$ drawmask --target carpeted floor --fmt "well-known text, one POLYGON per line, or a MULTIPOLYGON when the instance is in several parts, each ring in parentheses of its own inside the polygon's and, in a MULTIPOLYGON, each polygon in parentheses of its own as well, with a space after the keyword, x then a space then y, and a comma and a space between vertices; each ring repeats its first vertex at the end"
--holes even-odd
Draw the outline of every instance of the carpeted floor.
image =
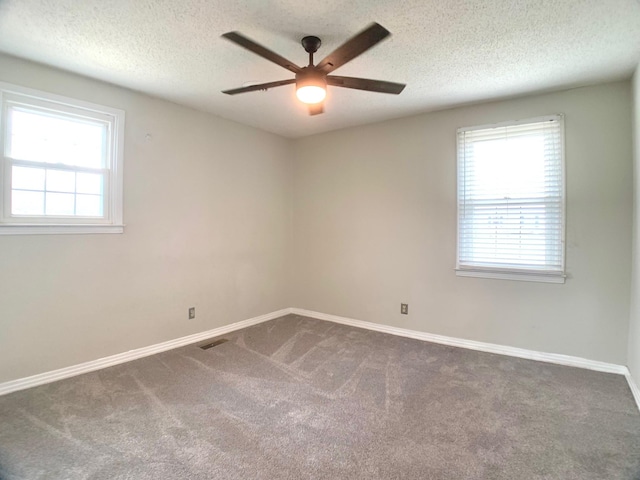
POLYGON ((189 346, 59 382, 0 397, 0 479, 26 479, 383 479, 640 480, 640 418, 624 377, 436 345, 291 315, 227 335, 228 342, 207 350, 189 346))

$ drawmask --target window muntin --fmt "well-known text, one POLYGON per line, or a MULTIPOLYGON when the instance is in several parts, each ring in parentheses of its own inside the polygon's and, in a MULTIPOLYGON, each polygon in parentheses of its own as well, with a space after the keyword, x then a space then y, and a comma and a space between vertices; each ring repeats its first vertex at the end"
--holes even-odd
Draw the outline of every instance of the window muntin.
POLYGON ((11 171, 11 217, 23 216, 92 217, 104 219, 105 215, 104 173, 90 173, 79 171, 51 168, 27 166, 13 164, 11 171))
MULTIPOLYGON (((101 231, 118 233, 122 231, 122 144, 124 112, 110 108, 0 83, 0 98, 2 102, 1 133, 2 151, 2 183, 0 233, 47 233, 46 230, 29 228, 21 230, 15 226, 83 226, 90 227, 111 225, 120 227, 101 231)), ((50 229, 51 233, 87 233, 101 229, 59 229, 50 229)))
POLYGON ((457 269, 459 274, 475 276, 499 276, 503 274, 525 274, 528 280, 557 281, 564 278, 564 179, 563 118, 559 115, 493 126, 458 129, 458 252, 457 269))

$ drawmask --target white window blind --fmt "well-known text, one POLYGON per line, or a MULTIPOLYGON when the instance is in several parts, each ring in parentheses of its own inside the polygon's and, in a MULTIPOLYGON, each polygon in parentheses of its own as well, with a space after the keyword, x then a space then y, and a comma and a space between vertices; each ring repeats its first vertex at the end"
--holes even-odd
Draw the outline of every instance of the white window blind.
POLYGON ((492 276, 544 281, 564 281, 564 183, 563 119, 560 115, 546 117, 488 127, 463 128, 458 130, 458 274, 478 276, 492 276))

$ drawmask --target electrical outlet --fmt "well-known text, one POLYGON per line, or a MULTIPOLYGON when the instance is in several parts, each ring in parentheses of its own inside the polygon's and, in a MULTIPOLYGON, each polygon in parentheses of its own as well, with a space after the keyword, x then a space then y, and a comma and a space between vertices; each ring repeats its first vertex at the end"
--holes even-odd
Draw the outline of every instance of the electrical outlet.
POLYGON ((401 306, 401 314, 403 314, 407 315, 408 313, 408 304, 402 303, 401 306))
POLYGON ((190 319, 194 319, 195 317, 195 307, 190 307, 188 312, 189 318, 190 319))

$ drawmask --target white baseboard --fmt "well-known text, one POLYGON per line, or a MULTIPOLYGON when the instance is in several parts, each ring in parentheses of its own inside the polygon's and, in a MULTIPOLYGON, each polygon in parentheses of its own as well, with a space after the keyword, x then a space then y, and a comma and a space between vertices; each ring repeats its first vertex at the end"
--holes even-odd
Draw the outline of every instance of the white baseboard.
POLYGON ((640 389, 634 380, 630 373, 628 373, 625 375, 633 396, 637 405, 639 410, 640 410, 640 389))
POLYGON ((291 308, 281 310, 195 334, 110 356, 71 366, 11 381, 0 384, 0 395, 41 385, 119 364, 204 340, 222 335, 286 315, 291 313, 291 308))
POLYGON ((451 346, 491 353, 556 364, 604 372, 624 375, 627 381, 632 394, 639 411, 640 409, 640 390, 631 375, 627 366, 591 360, 579 357, 530 350, 440 335, 406 329, 328 314, 296 308, 291 308, 290 313, 379 332, 431 342, 451 346))
POLYGON ((548 353, 500 345, 440 335, 395 327, 358 320, 296 308, 292 308, 290 313, 366 329, 425 341, 451 346, 539 361, 594 370, 603 372, 627 375, 629 370, 623 365, 613 364, 560 354, 548 353))
POLYGON ((626 366, 597 361, 566 355, 542 352, 446 336, 395 327, 297 308, 286 308, 281 310, 188 336, 68 367, 3 383, 0 384, 0 395, 37 386, 141 358, 218 336, 290 314, 294 314, 389 334, 451 346, 568 366, 624 375, 628 382, 633 396, 640 410, 640 391, 626 366))

